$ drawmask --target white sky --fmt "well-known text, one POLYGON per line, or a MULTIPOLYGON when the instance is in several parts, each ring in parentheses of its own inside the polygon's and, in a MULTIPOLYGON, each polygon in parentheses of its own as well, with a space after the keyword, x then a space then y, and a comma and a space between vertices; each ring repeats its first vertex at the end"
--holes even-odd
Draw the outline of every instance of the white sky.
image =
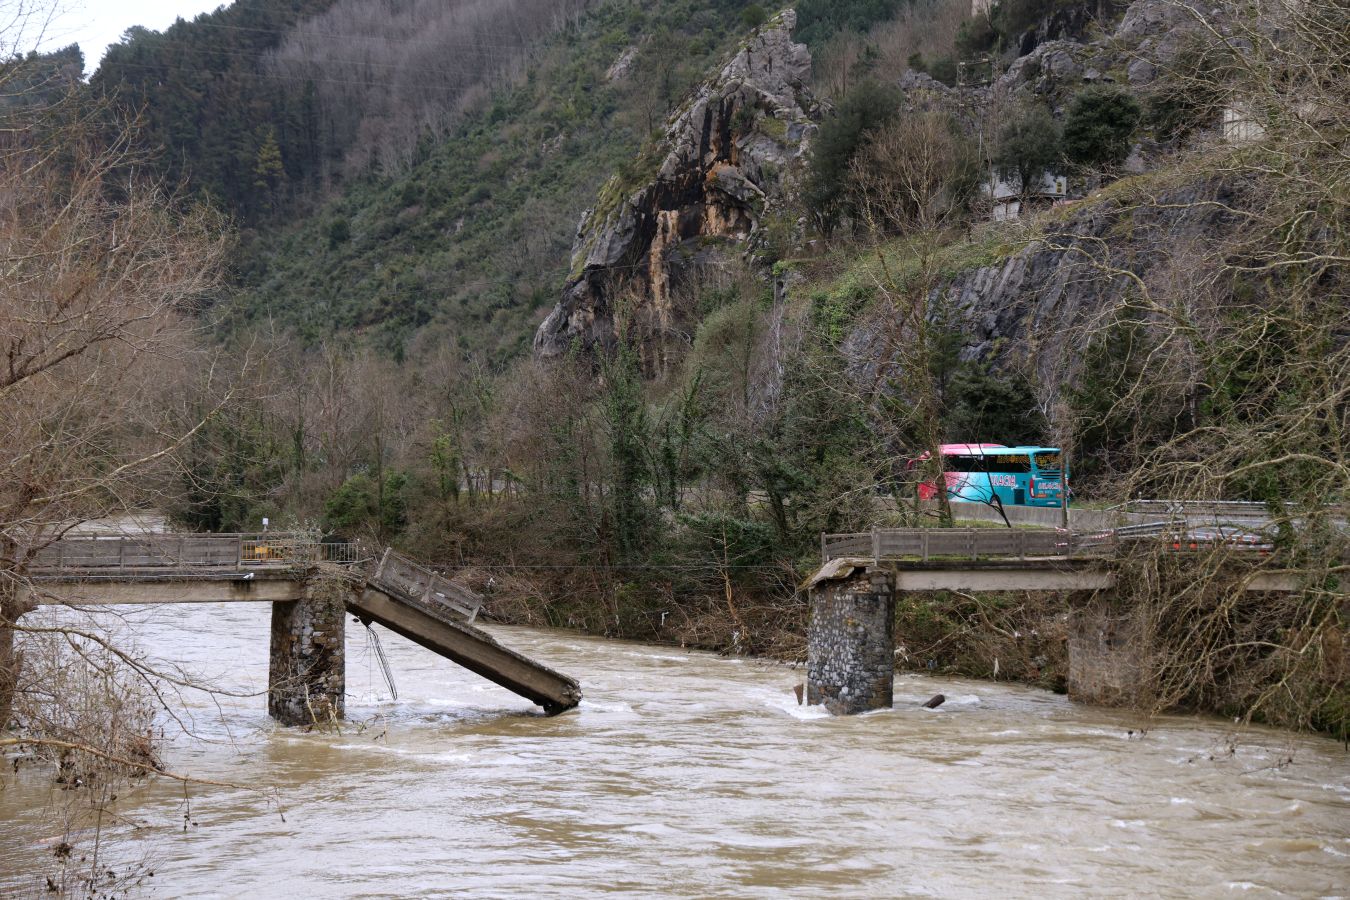
POLYGON ((84 52, 87 73, 94 72, 107 46, 118 42, 126 29, 137 25, 161 32, 180 17, 189 20, 200 14, 228 4, 225 0, 56 0, 54 17, 47 29, 39 49, 51 50, 78 43, 84 52))

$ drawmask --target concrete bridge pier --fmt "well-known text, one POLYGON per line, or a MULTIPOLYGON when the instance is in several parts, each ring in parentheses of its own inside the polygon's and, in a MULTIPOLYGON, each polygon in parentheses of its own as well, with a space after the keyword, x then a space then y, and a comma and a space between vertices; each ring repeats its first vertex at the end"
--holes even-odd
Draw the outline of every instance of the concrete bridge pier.
POLYGON ((1145 707, 1152 699, 1151 669, 1146 638, 1146 626, 1143 609, 1121 609, 1112 592, 1098 592, 1075 604, 1069 620, 1067 686, 1070 699, 1091 704, 1115 707, 1145 707))
POLYGON ((895 645, 895 578, 892 572, 879 568, 871 568, 844 578, 818 580, 809 588, 810 610, 806 696, 807 704, 824 706, 834 715, 849 715, 892 706, 895 645))
POLYGON ((274 602, 272 608, 268 700, 268 713, 282 725, 301 726, 326 723, 343 717, 345 688, 345 604, 338 585, 331 581, 311 578, 305 582, 304 598, 298 600, 274 602))

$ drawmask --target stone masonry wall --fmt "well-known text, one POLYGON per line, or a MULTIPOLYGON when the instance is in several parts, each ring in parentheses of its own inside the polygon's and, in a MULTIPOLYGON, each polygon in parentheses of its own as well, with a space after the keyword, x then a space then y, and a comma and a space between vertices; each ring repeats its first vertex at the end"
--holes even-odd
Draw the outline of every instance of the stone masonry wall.
POLYGON ((810 598, 811 615, 808 636, 807 702, 813 705, 822 704, 832 713, 841 716, 892 706, 895 641, 895 604, 891 576, 879 570, 821 583, 812 588, 810 598))
POLYGON ((283 725, 308 725, 340 719, 344 713, 345 679, 345 606, 340 592, 342 585, 325 580, 311 580, 306 589, 306 600, 273 603, 271 630, 268 705, 269 714, 283 725))

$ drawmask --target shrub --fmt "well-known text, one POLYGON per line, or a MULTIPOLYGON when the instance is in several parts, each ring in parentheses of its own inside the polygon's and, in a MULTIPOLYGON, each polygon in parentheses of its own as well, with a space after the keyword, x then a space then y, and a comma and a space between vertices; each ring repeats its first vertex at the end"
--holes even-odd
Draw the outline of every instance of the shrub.
POLYGON ((961 25, 955 40, 956 49, 959 54, 966 57, 981 54, 993 48, 1002 37, 989 17, 981 15, 971 19, 961 25))
POLYGON ((328 243, 330 249, 335 249, 345 243, 350 239, 350 223, 346 217, 340 217, 333 220, 330 225, 328 231, 328 243))
POLYGON ((768 16, 763 7, 756 3, 752 3, 743 10, 741 14, 741 20, 743 25, 747 28, 752 30, 760 27, 768 20, 768 16))
POLYGON ((1065 156, 1070 162, 1087 167, 1116 167, 1123 163, 1130 153, 1133 134, 1141 119, 1142 111, 1139 102, 1129 93, 1118 87, 1107 85, 1096 85, 1087 88, 1075 96, 1068 113, 1063 131, 1063 148, 1065 156))
POLYGON ((1000 177, 1017 183, 1020 189, 1025 192, 1035 185, 1045 172, 1060 160, 1060 135, 1058 126, 1045 106, 1034 105, 1023 108, 1004 129, 1000 136, 995 162, 1000 177))
POLYGON ((955 86, 958 78, 957 62, 951 56, 944 56, 933 61, 928 71, 933 78, 949 86, 955 86))

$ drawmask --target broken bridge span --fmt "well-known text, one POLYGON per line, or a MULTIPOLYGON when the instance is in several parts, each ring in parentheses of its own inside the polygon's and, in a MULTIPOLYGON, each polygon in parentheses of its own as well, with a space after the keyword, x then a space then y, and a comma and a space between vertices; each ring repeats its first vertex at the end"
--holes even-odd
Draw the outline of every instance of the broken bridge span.
POLYGON ((377 623, 541 706, 550 715, 576 707, 582 696, 577 681, 507 647, 475 624, 483 598, 431 569, 388 549, 377 559, 365 557, 355 543, 319 543, 303 535, 265 534, 169 534, 67 538, 47 543, 27 554, 27 583, 20 588, 20 606, 240 602, 272 603, 268 712, 284 724, 305 724, 342 716, 345 681, 344 615, 350 613, 366 624, 377 623))

